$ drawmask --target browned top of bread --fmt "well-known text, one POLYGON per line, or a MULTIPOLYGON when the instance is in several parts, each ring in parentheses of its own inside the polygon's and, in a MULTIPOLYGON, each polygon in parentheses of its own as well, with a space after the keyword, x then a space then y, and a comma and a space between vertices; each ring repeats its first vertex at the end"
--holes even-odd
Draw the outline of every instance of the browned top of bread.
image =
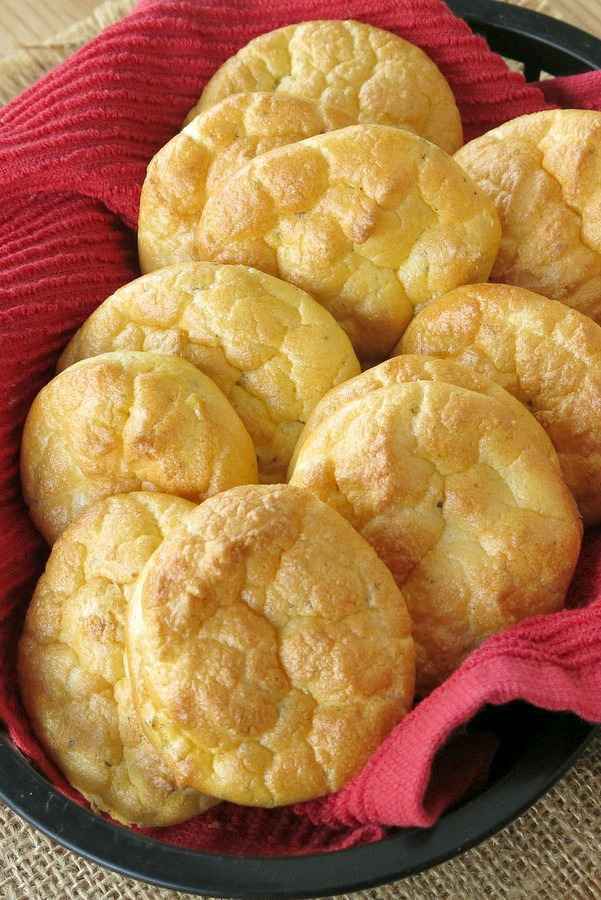
POLYGON ((545 429, 556 449, 565 479, 576 499, 585 522, 590 525, 601 520, 601 327, 587 317, 561 303, 520 288, 503 285, 483 284, 459 288, 427 307, 412 322, 399 347, 404 352, 419 352, 454 360, 502 385, 529 409, 545 429))
POLYGON ((49 542, 53 542, 69 523, 95 501, 112 494, 140 490, 159 490, 197 501, 232 485, 257 481, 256 457, 251 438, 225 396, 209 378, 184 359, 143 352, 119 351, 80 361, 57 376, 37 395, 26 420, 21 449, 21 477, 24 496, 34 522, 49 542))
POLYGON ((500 226, 493 205, 452 159, 439 148, 409 132, 379 125, 358 125, 321 135, 269 152, 247 164, 232 177, 220 193, 211 195, 200 218, 195 251, 198 257, 219 262, 247 264, 281 277, 309 291, 345 328, 359 356, 365 359, 386 356, 407 326, 414 309, 458 285, 487 279, 498 249, 500 226))
MULTIPOLYGON (((296 446, 290 466, 291 473, 304 442, 314 430, 348 404, 390 385, 419 381, 434 381, 462 387, 490 396, 510 406, 519 428, 532 433, 534 441, 542 446, 546 443, 549 460, 558 465, 557 455, 550 441, 529 410, 518 400, 494 380, 478 372, 475 368, 450 359, 414 354, 403 354, 395 357, 369 369, 357 376, 346 381, 329 391, 317 405, 309 419, 296 446)), ((410 325, 408 332, 414 333, 410 325)))
POLYGON ((195 117, 154 156, 149 165, 141 195, 138 228, 138 241, 141 270, 145 272, 194 258, 193 247, 194 228, 209 194, 218 192, 232 174, 253 158, 274 148, 353 123, 353 118, 333 113, 326 118, 316 102, 282 93, 257 92, 235 94, 224 99, 195 117))
POLYGON ((518 285, 565 303, 601 322, 601 218, 599 214, 601 195, 601 113, 587 110, 556 110, 528 115, 512 120, 469 143, 457 153, 455 158, 495 204, 501 219, 503 233, 500 250, 492 274, 493 280, 518 285))
POLYGON ((138 492, 104 499, 81 516, 56 542, 29 607, 19 648, 19 687, 31 724, 45 748, 73 786, 96 808, 127 824, 159 826, 177 823, 207 809, 214 801, 192 790, 178 790, 158 754, 144 735, 135 713, 124 661, 126 609, 131 590, 145 563, 170 529, 195 507, 189 501, 157 493, 138 492))
POLYGON ((209 376, 226 395, 252 437, 256 449, 261 480, 271 482, 284 481, 294 446, 314 406, 330 388, 361 371, 348 337, 326 310, 303 291, 276 278, 250 268, 197 262, 179 264, 139 278, 119 289, 89 317, 70 342, 58 362, 59 371, 84 358, 119 349, 151 351, 184 357, 209 376))
POLYGON ((138 707, 150 739, 162 753, 181 785, 202 785, 216 796, 246 805, 275 806, 311 798, 340 788, 360 767, 413 702, 414 651, 406 605, 389 572, 370 547, 343 518, 307 492, 284 485, 239 487, 207 500, 159 547, 140 579, 130 608, 128 653, 138 707))
POLYGON ((461 387, 431 380, 390 384, 346 404, 307 435, 297 459, 290 483, 306 488, 340 512, 369 541, 389 567, 404 595, 414 625, 418 691, 424 693, 445 679, 483 639, 529 615, 560 609, 578 556, 582 528, 575 504, 548 452, 548 445, 541 428, 538 442, 533 431, 521 428, 514 410, 507 402, 461 387))
POLYGON ((191 114, 206 109, 227 96, 242 91, 275 91, 311 98, 317 102, 327 120, 343 114, 349 118, 349 123, 376 123, 403 127, 429 139, 451 154, 462 144, 462 126, 452 91, 439 69, 421 49, 392 33, 358 21, 317 20, 289 25, 257 37, 222 65, 209 81, 191 114))

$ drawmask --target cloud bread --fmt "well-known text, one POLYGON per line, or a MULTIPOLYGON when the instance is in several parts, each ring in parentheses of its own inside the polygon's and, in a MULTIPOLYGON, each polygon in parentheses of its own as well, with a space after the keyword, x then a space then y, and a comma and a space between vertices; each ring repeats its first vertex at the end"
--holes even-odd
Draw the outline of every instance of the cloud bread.
POLYGON ((581 524, 576 508, 555 464, 549 459, 546 441, 535 442, 533 431, 520 428, 512 407, 490 396, 440 382, 421 381, 403 384, 391 384, 347 404, 312 431, 303 444, 290 483, 307 488, 347 518, 373 546, 393 574, 407 602, 416 643, 417 692, 423 694, 442 682, 484 638, 528 616, 560 609, 580 550, 581 524))
POLYGON ((187 263, 155 272, 122 287, 96 310, 72 339, 59 361, 59 371, 86 357, 117 349, 150 350, 182 356, 214 380, 231 402, 255 442, 262 481, 283 481, 297 439, 314 406, 331 387, 359 373, 360 367, 347 336, 326 310, 302 290, 256 270, 241 266, 225 266, 209 263, 187 263))
POLYGON ((512 120, 469 143, 457 153, 455 158, 495 204, 501 219, 503 233, 500 250, 492 274, 493 281, 512 283, 565 303, 601 323, 601 220, 599 214, 601 199, 601 112, 580 110, 557 110, 528 115, 512 120))
POLYGON ((358 770, 412 704, 414 674, 414 651, 406 605, 389 572, 366 542, 341 517, 306 491, 280 485, 236 488, 207 500, 162 544, 143 572, 132 599, 128 625, 128 655, 138 710, 150 738, 163 755, 181 785, 193 786, 242 805, 273 807, 307 799, 341 788, 358 770))
POLYGON ((529 408, 545 429, 557 451, 565 480, 574 495, 586 525, 601 522, 601 423, 598 416, 601 405, 601 328, 589 318, 557 302, 520 288, 503 285, 485 284, 459 288, 429 306, 414 320, 397 349, 402 352, 423 353, 451 358, 498 382, 529 408))
POLYGON ((193 259, 193 232, 208 195, 219 190, 231 175, 254 157, 272 149, 339 127, 352 124, 353 120, 342 114, 330 116, 327 124, 317 104, 309 100, 280 93, 259 92, 231 95, 196 117, 158 152, 150 162, 141 195, 138 228, 138 241, 141 270, 147 272, 178 262, 193 259))
POLYGON ((422 136, 452 153, 462 145, 462 125, 452 92, 438 68, 421 49, 391 33, 362 22, 321 20, 290 25, 257 37, 219 68, 207 84, 192 114, 206 109, 227 96, 242 91, 276 91, 317 100, 327 121, 343 112, 349 119, 349 123, 377 123, 405 128, 422 136))
POLYGON ((23 492, 32 520, 51 544, 71 521, 95 501, 112 494, 141 490, 165 491, 197 502, 228 487, 257 480, 256 457, 252 441, 231 405, 213 382, 185 360, 151 353, 120 351, 81 361, 56 377, 36 396, 25 423, 21 452, 21 476, 23 492))
POLYGON ((352 402, 390 385, 419 381, 435 381, 463 387, 492 397, 510 406, 519 428, 525 432, 529 430, 533 433, 533 440, 540 445, 546 445, 547 455, 554 465, 559 465, 554 448, 539 424, 523 404, 494 381, 478 373, 474 368, 451 360, 422 355, 401 355, 386 361, 339 385, 328 392, 318 404, 310 417, 295 448, 290 467, 291 472, 305 440, 315 429, 345 406, 352 402))
POLYGON ((126 610, 131 588, 145 563, 170 529, 195 507, 187 501, 162 494, 140 492, 109 498, 98 503, 72 524, 55 544, 28 611, 19 648, 19 679, 21 694, 33 728, 55 763, 95 808, 126 824, 157 826, 175 824, 202 812, 217 801, 189 789, 177 789, 155 749, 144 735, 134 711, 124 660, 126 610))
POLYGON ((367 360, 387 356, 413 315, 413 309, 463 283, 487 279, 497 251, 501 228, 493 205, 444 151, 406 131, 378 125, 358 125, 310 138, 260 156, 233 175, 221 192, 210 196, 199 222, 195 252, 200 258, 229 263, 243 263, 280 276, 306 290, 322 303, 346 330, 359 356, 367 360))

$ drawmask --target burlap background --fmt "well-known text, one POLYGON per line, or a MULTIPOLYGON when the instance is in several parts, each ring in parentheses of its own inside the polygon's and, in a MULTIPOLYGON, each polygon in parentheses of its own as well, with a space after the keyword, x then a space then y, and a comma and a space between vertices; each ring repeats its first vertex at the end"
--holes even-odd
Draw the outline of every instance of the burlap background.
MULTIPOLYGON (((389 886, 352 895, 353 900, 485 900, 596 900, 601 897, 601 735, 597 736, 569 774, 540 801, 512 825, 477 848, 426 873, 389 886)), ((0 899, 5 900, 166 900, 184 895, 153 888, 106 871, 61 848, 28 826, 0 803, 0 899)), ((0 104, 5 103, 113 21, 124 15, 134 4, 134 0, 105 0, 92 16, 44 44, 27 48, 0 62, 0 104)), ((552 0, 520 0, 525 5, 556 14, 552 0)))

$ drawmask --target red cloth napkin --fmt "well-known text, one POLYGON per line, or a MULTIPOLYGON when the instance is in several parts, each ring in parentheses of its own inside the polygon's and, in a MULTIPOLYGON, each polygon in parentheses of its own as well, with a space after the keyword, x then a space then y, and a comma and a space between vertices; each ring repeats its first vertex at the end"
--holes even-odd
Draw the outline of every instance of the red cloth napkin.
MULTIPOLYGON (((391 30, 421 46, 441 68, 455 92, 468 139, 513 116, 557 105, 601 107, 599 74, 529 86, 438 0, 232 0, 196 2, 148 2, 99 37, 0 112, 0 355, 3 376, 0 386, 0 712, 13 740, 60 789, 82 802, 55 770, 32 735, 18 699, 14 671, 15 646, 23 614, 47 552, 23 509, 18 476, 18 450, 23 419, 35 394, 52 375, 57 356, 71 333, 108 294, 138 274, 134 233, 140 188, 148 160, 175 132, 213 70, 253 36, 286 23, 315 18, 357 18, 391 30)), ((182 826, 150 831, 159 839, 198 848, 238 854, 294 854, 324 851, 379 839, 387 826, 428 826, 481 776, 492 749, 486 737, 461 737, 444 744, 481 706, 521 698, 551 710, 569 709, 592 721, 601 721, 601 534, 592 531, 587 536, 572 595, 581 608, 526 622, 486 642, 464 665, 396 728, 352 783, 335 796, 273 812, 224 805, 182 826)))

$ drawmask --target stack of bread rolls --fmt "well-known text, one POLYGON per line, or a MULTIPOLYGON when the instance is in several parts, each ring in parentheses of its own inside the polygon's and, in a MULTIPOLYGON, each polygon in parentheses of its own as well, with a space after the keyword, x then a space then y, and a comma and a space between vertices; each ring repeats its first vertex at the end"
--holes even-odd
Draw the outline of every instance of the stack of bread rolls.
POLYGON ((24 429, 21 462, 23 493, 34 522, 51 546, 49 561, 32 598, 19 648, 20 691, 35 732, 53 760, 94 809, 127 824, 169 825, 202 813, 221 800, 267 808, 318 797, 345 785, 414 703, 448 678, 481 641, 523 618, 561 609, 580 549, 582 526, 601 521, 601 155, 601 113, 557 110, 516 119, 462 147, 461 121, 448 83, 423 52, 395 35, 355 21, 317 21, 288 26, 254 39, 215 73, 177 135, 151 160, 141 196, 138 237, 142 276, 116 291, 82 325, 59 358, 56 376, 35 398, 24 429))

